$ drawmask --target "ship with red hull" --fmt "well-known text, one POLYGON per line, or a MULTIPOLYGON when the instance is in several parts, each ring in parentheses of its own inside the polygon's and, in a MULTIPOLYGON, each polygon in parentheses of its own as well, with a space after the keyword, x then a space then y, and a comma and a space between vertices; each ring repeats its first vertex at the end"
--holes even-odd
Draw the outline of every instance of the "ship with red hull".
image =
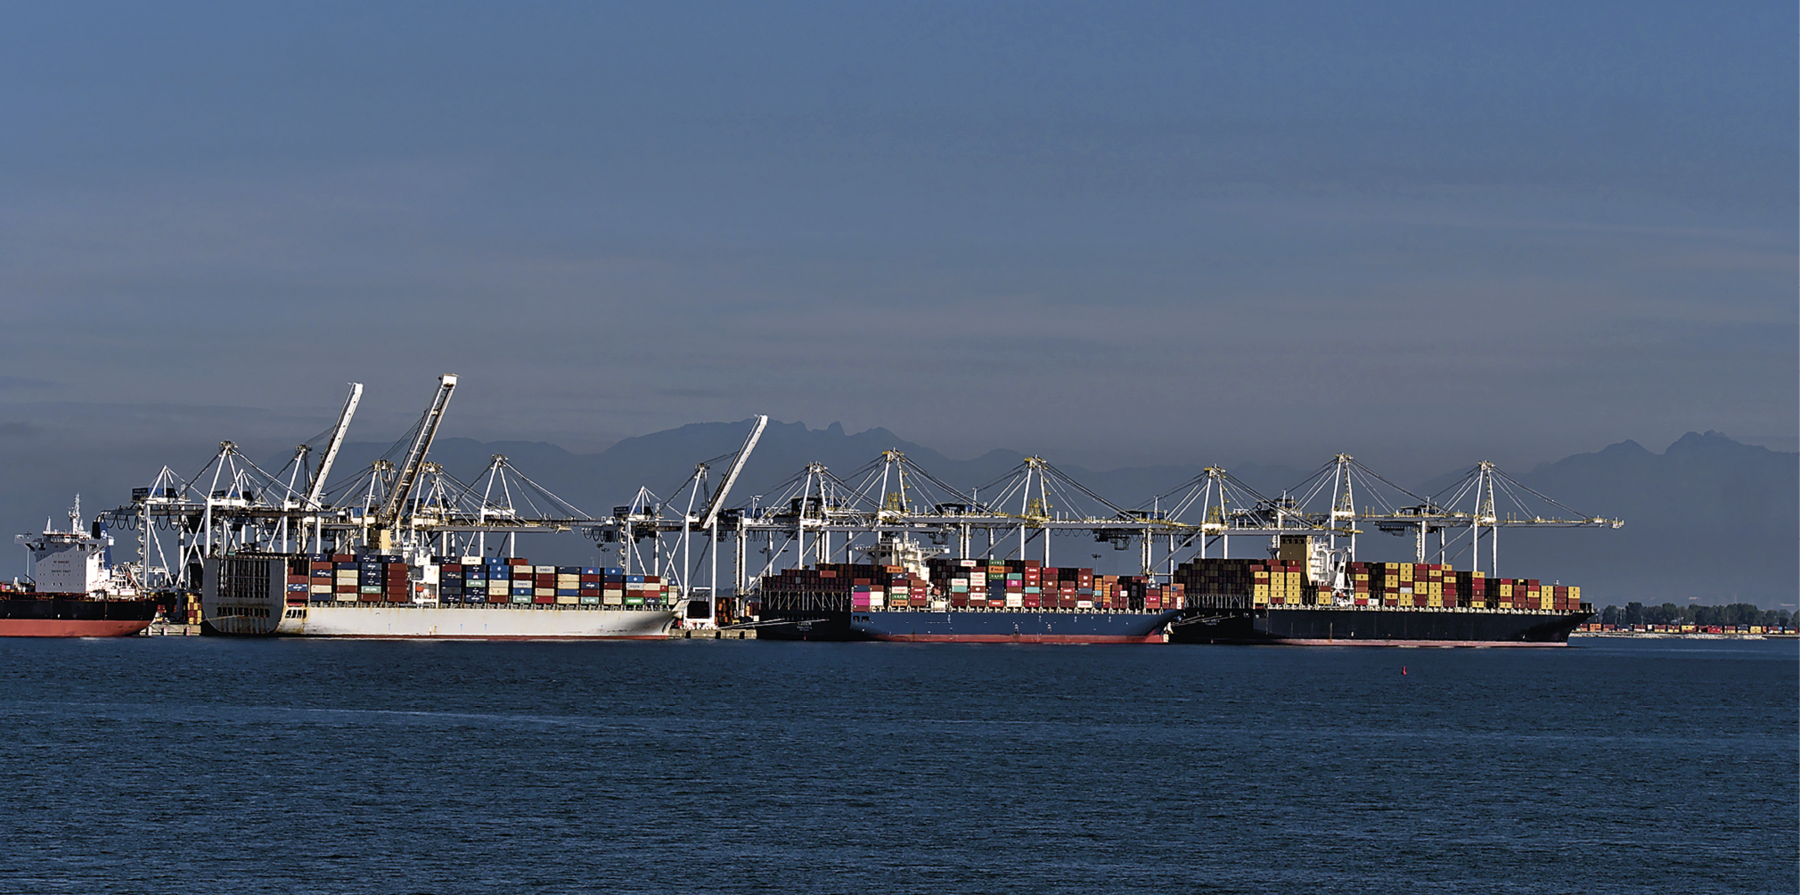
POLYGON ((35 637, 111 637, 136 635, 150 626, 159 611, 156 599, 140 593, 130 567, 112 567, 106 558, 114 540, 97 521, 90 532, 82 528, 79 496, 69 512, 70 528, 66 531, 55 530, 47 521, 44 532, 20 535, 15 539, 28 551, 30 584, 23 586, 0 586, 0 636, 35 637))
POLYGON ((8 594, 0 602, 0 637, 114 637, 138 634, 150 626, 157 613, 157 603, 150 599, 97 599, 82 595, 58 594, 39 594, 25 592, 8 594))

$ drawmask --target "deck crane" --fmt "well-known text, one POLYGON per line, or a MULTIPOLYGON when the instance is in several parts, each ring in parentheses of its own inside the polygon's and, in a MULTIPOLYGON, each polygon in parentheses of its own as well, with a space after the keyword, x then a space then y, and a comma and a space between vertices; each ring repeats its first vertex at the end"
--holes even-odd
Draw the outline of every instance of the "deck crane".
POLYGON ((457 383, 457 374, 447 374, 440 376, 439 386, 429 407, 420 421, 412 443, 402 463, 397 469, 393 482, 377 511, 370 544, 377 552, 386 553, 393 548, 393 537, 402 513, 407 508, 410 495, 457 383))

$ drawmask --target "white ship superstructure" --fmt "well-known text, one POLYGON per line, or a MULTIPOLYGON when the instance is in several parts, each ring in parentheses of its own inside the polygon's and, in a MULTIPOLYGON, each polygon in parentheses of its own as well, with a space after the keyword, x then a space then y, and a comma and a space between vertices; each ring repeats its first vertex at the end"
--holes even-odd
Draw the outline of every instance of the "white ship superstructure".
POLYGON ((106 554, 115 541, 96 524, 94 531, 84 531, 78 495, 68 514, 70 525, 68 531, 58 531, 47 520, 44 532, 18 535, 14 539, 30 553, 29 573, 38 593, 84 595, 104 597, 133 597, 137 592, 128 570, 112 568, 106 554))

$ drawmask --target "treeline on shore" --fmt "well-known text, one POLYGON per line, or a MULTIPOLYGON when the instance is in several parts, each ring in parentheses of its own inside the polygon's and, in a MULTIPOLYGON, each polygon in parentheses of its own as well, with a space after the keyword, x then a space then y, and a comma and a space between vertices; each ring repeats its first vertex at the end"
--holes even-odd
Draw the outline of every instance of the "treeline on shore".
POLYGON ((1720 606, 1689 605, 1683 606, 1670 602, 1658 605, 1647 606, 1639 602, 1630 602, 1624 607, 1609 605, 1602 611, 1598 620, 1601 625, 1660 625, 1733 626, 1792 627, 1795 622, 1795 614, 1785 610, 1766 610, 1750 603, 1736 603, 1720 606))

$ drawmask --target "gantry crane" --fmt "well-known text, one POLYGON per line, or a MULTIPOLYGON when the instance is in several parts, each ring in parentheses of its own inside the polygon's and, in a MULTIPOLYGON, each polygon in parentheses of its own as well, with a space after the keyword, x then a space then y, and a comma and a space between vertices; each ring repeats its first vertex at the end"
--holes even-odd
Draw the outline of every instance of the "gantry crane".
POLYGON ((430 405, 419 423, 412 443, 402 462, 396 469, 394 479, 376 513, 367 541, 377 552, 386 553, 392 549, 396 530, 401 524, 419 473, 442 421, 444 412, 457 385, 457 375, 444 373, 439 379, 439 386, 430 405))

